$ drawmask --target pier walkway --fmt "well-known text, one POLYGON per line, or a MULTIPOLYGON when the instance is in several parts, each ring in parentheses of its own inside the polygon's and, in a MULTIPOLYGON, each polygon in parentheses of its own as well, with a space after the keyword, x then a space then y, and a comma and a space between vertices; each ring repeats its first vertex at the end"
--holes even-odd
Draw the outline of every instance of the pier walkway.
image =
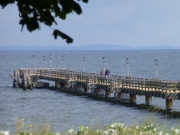
POLYGON ((127 93, 130 95, 130 99, 129 99, 132 104, 136 104, 136 95, 145 96, 145 103, 150 106, 152 102, 152 97, 156 97, 160 98, 165 99, 166 105, 166 110, 171 110, 173 106, 173 100, 180 100, 180 81, 173 81, 153 79, 139 78, 129 76, 125 76, 111 75, 108 77, 104 76, 100 76, 100 74, 95 73, 81 72, 77 72, 69 69, 37 68, 22 68, 14 71, 14 75, 10 75, 14 79, 13 83, 13 87, 20 87, 24 88, 24 90, 28 89, 32 89, 33 87, 49 87, 48 83, 41 83, 41 86, 39 86, 38 80, 43 79, 41 80, 55 81, 55 88, 66 90, 66 91, 71 90, 83 93, 86 93, 105 98, 111 98, 115 99, 120 100, 124 98, 124 94, 127 93))

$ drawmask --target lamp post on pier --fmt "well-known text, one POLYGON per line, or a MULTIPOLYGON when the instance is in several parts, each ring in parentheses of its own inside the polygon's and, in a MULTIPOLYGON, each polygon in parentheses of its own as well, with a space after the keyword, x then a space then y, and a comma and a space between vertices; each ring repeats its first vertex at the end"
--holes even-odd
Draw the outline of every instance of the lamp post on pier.
POLYGON ((63 67, 65 70, 65 56, 64 55, 62 56, 63 62, 63 67))
POLYGON ((105 75, 105 57, 102 58, 103 63, 104 73, 105 75))
POLYGON ((50 54, 49 58, 50 56, 50 68, 52 68, 52 55, 50 54))
POLYGON ((127 76, 129 76, 129 58, 126 58, 127 70, 127 76))
POLYGON ((155 61, 156 71, 156 80, 158 80, 158 59, 156 57, 155 61))
POLYGON ((83 58, 83 67, 85 73, 85 68, 86 60, 84 55, 83 58))
POLYGON ((46 56, 43 56, 44 64, 44 68, 46 68, 46 56))
POLYGON ((59 66, 60 62, 58 60, 57 62, 57 68, 59 68, 59 66))
POLYGON ((33 56, 33 68, 37 67, 36 66, 36 58, 34 54, 33 56))

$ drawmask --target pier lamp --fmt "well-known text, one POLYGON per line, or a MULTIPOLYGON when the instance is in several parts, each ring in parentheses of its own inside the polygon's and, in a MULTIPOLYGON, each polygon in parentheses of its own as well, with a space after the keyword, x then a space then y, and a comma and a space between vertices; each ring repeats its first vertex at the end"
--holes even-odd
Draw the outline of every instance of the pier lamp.
POLYGON ((155 61, 156 71, 156 78, 158 81, 158 59, 156 57, 155 61))
POLYGON ((105 57, 102 58, 103 64, 104 72, 105 74, 105 57))
POLYGON ((36 58, 34 54, 33 56, 33 66, 35 69, 36 65, 36 59, 35 61, 36 58))
POLYGON ((127 76, 129 76, 129 58, 126 58, 127 70, 127 76))
POLYGON ((84 55, 83 57, 83 62, 84 66, 83 64, 84 68, 84 73, 85 71, 85 66, 86 60, 84 55))
POLYGON ((59 68, 59 65, 60 63, 57 59, 57 68, 59 68))
POLYGON ((46 68, 46 56, 43 56, 44 64, 44 68, 46 68))
POLYGON ((52 57, 51 53, 49 57, 50 59, 50 68, 52 68, 52 57))
POLYGON ((63 62, 63 67, 65 70, 65 56, 64 55, 62 56, 63 62))

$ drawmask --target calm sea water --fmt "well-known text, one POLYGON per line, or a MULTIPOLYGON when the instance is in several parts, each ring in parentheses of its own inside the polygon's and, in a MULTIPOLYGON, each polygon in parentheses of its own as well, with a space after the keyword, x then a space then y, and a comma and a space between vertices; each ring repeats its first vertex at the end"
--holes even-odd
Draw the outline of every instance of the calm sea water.
MULTIPOLYGON (((114 122, 121 122, 129 125, 134 123, 141 122, 149 118, 154 118, 158 122, 172 126, 179 124, 179 119, 166 118, 165 115, 151 113, 146 110, 140 110, 133 107, 128 107, 121 105, 114 104, 101 101, 97 101, 83 96, 74 96, 70 94, 63 93, 46 89, 36 89, 25 91, 18 88, 16 89, 12 88, 12 80, 9 76, 9 73, 13 73, 13 69, 23 68, 33 68, 33 53, 36 57, 36 67, 44 67, 43 56, 46 56, 47 67, 49 67, 49 55, 52 54, 52 64, 54 68, 63 67, 62 55, 65 55, 65 67, 68 68, 79 71, 83 71, 83 56, 86 56, 86 71, 91 72, 99 72, 103 67, 102 57, 105 57, 105 66, 110 68, 111 74, 126 75, 126 60, 127 56, 130 60, 129 65, 130 75, 135 77, 154 78, 155 76, 155 66, 154 59, 158 57, 159 63, 158 62, 159 72, 159 79, 168 80, 180 80, 180 50, 150 50, 148 51, 18 51, 7 52, 9 51, 0 51, 0 130, 11 130, 15 129, 16 118, 24 118, 26 123, 35 125, 46 121, 52 125, 52 130, 56 132, 64 131, 67 129, 72 128, 77 129, 79 125, 90 126, 99 125, 102 127, 114 122)), ((153 97, 153 105, 163 108, 165 108, 165 100, 153 97)), ((174 110, 180 111, 180 101, 174 101, 174 110)), ((137 96, 137 103, 144 103, 144 96, 137 96)), ((50 85, 54 85, 53 81, 50 85)))

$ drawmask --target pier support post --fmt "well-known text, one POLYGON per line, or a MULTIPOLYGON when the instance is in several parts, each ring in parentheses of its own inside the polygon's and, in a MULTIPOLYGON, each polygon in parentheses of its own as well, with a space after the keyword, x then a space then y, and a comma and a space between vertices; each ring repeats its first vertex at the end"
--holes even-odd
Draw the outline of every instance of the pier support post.
POLYGON ((136 95, 134 94, 130 94, 130 103, 132 104, 136 104, 136 95))
POLYGON ((31 77, 29 76, 28 72, 24 72, 23 75, 22 79, 22 83, 20 84, 22 84, 22 88, 25 90, 30 89, 32 89, 31 77))
POLYGON ((27 74, 26 78, 27 76, 27 85, 28 83, 27 87, 31 90, 32 90, 32 85, 30 76, 27 74))
POLYGON ((145 96, 145 99, 146 105, 151 105, 152 103, 152 96, 145 96))
POLYGON ((19 89, 21 86, 21 82, 20 75, 20 71, 18 69, 17 74, 18 72, 17 77, 19 89))
POLYGON ((16 88, 17 88, 18 83, 17 80, 18 82, 17 78, 18 80, 17 70, 14 70, 14 74, 13 87, 16 88))
POLYGON ((121 101, 122 100, 124 99, 124 93, 119 93, 119 97, 121 101))
POLYGON ((166 109, 168 110, 172 110, 173 104, 173 100, 171 99, 166 99, 166 109))
POLYGON ((92 93, 91 88, 91 83, 87 83, 87 93, 92 93))
POLYGON ((84 87, 84 93, 87 93, 88 91, 88 84, 85 84, 84 87))
POLYGON ((55 82, 55 87, 58 88, 62 87, 61 86, 60 82, 55 81, 57 82, 55 82))
POLYGON ((28 88, 27 83, 27 78, 25 72, 23 75, 23 81, 22 79, 23 83, 22 82, 23 86, 23 89, 26 90, 27 90, 27 86, 28 88))
POLYGON ((64 82, 64 87, 69 90, 71 86, 71 81, 70 80, 66 80, 65 84, 64 82))
POLYGON ((13 87, 16 88, 17 88, 17 82, 14 78, 13 83, 13 87))
POLYGON ((104 89, 105 91, 105 98, 108 98, 109 93, 108 89, 104 89))

